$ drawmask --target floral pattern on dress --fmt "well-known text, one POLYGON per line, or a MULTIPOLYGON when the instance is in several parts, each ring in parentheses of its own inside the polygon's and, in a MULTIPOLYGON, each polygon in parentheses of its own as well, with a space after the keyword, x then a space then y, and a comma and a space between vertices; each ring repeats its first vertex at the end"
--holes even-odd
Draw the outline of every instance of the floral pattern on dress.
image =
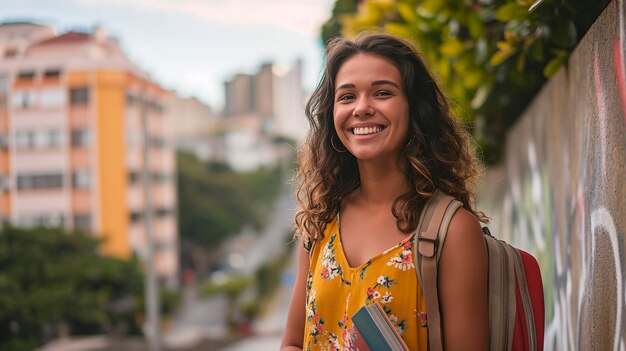
POLYGON ((386 306, 382 306, 384 311, 388 316, 390 320, 395 327, 399 334, 402 335, 404 331, 408 330, 407 324, 408 320, 406 319, 399 320, 399 319, 394 313, 393 314, 391 309, 386 306))
POLYGON ((342 329, 342 340, 343 344, 341 348, 342 351, 358 351, 355 343, 357 338, 356 331, 354 326, 348 328, 348 318, 347 314, 344 314, 344 319, 338 322, 339 327, 342 329))
POLYGON ((401 335, 402 335, 404 331, 408 329, 406 323, 407 325, 407 320, 405 319, 398 321, 398 317, 394 314, 392 314, 388 316, 390 320, 394 325, 400 336, 401 335))
POLYGON ((415 275, 412 251, 413 243, 407 238, 395 246, 370 259, 360 266, 353 268, 348 265, 341 244, 337 223, 333 222, 327 229, 317 249, 312 256, 306 284, 307 293, 307 317, 303 349, 313 351, 359 351, 356 346, 358 334, 351 318, 360 307, 376 302, 380 304, 398 332, 405 339, 411 350, 423 350, 427 337, 427 328, 421 328, 419 311, 424 309, 422 297, 418 297, 418 305, 415 305, 415 293, 420 293, 419 286, 417 292, 411 288, 407 288, 406 283, 412 281, 411 286, 418 280, 415 275), (408 293, 412 296, 412 302, 407 302, 408 293))
POLYGON ((343 278, 343 271, 341 265, 337 263, 336 256, 336 249, 334 248, 334 244, 337 234, 338 233, 333 233, 328 243, 324 248, 323 254, 321 275, 324 280, 332 280, 338 276, 345 285, 351 285, 351 283, 343 278))
POLYGON ((426 312, 422 311, 420 311, 416 314, 420 323, 420 327, 425 328, 427 327, 427 316, 426 312))
POLYGON ((393 266, 398 269, 405 271, 408 269, 414 269, 415 267, 413 260, 413 254, 411 250, 404 249, 403 251, 396 256, 391 258, 387 263, 387 266, 393 266))
POLYGON ((336 334, 332 333, 328 333, 328 345, 322 350, 333 351, 340 351, 341 349, 341 344, 340 346, 339 340, 336 334))
POLYGON ((316 301, 316 291, 312 289, 311 293, 311 297, 309 301, 309 305, 307 309, 307 320, 310 325, 309 332, 309 336, 313 337, 314 344, 317 344, 318 338, 324 331, 325 320, 319 315, 317 311, 316 301))
POLYGON ((367 261, 364 266, 360 271, 359 276, 359 280, 363 280, 368 267, 372 264, 372 260, 371 259, 367 261))
MULTIPOLYGON (((367 295, 365 303, 366 305, 375 300, 381 298, 381 294, 379 290, 376 289, 379 287, 384 287, 388 289, 392 289, 392 285, 399 283, 395 280, 386 275, 380 275, 377 280, 375 285, 367 289, 367 295)), ((387 303, 391 301, 392 297, 389 295, 388 291, 385 296, 385 301, 382 303, 387 303)))
POLYGON ((310 270, 307 276, 306 286, 305 293, 305 303, 308 303, 309 299, 309 295, 311 290, 313 281, 313 277, 311 272, 310 270))
POLYGON ((381 303, 385 304, 389 303, 393 300, 393 296, 388 292, 387 291, 383 297, 382 296, 381 303))

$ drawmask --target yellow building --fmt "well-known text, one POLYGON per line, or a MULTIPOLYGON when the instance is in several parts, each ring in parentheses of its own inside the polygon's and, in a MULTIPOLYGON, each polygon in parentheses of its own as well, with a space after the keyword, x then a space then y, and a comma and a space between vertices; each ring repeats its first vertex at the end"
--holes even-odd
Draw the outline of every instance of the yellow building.
POLYGON ((103 237, 103 254, 126 258, 134 254, 144 258, 146 252, 147 194, 151 201, 156 272, 166 285, 176 286, 178 272, 178 246, 176 201, 175 152, 170 142, 168 122, 164 111, 168 93, 125 57, 116 40, 109 38, 101 27, 90 33, 68 32, 57 36, 50 27, 26 23, 0 24, 0 188, 0 218, 21 226, 59 226, 83 229, 103 237), (150 170, 149 189, 144 178, 144 166, 150 170), (147 143, 149 165, 144 161, 147 143))

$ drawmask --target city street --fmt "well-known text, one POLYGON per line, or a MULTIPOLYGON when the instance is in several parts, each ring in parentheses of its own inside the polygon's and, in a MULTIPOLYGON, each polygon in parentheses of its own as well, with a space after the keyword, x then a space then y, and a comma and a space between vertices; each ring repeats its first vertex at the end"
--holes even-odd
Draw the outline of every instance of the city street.
MULTIPOLYGON (((227 328, 225 324, 227 309, 227 299, 223 296, 204 298, 198 296, 195 288, 189 287, 184 291, 183 304, 180 312, 172 323, 170 330, 164 337, 164 343, 166 347, 174 349, 186 349, 197 345, 206 339, 217 340, 227 338, 227 328)), ((242 252, 230 252, 241 254, 244 258, 244 263, 240 271, 246 275, 252 275, 264 263, 282 254, 288 247, 295 250, 293 245, 287 246, 286 234, 292 227, 294 210, 296 206, 291 197, 290 188, 285 186, 282 193, 279 197, 267 223, 265 230, 242 252)), ((297 260, 295 253, 281 277, 281 286, 272 298, 266 312, 253 326, 253 332, 255 336, 233 344, 226 349, 230 351, 260 349, 277 349, 279 345, 286 318, 293 282, 297 260), (262 348, 258 345, 268 345, 262 348)), ((242 249, 240 245, 235 248, 242 249)))

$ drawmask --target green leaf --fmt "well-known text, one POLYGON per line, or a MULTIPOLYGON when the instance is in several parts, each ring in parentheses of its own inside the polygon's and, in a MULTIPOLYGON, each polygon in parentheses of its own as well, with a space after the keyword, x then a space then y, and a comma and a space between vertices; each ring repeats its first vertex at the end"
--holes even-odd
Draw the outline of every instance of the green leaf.
POLYGON ((462 76, 463 84, 466 89, 474 89, 478 87, 482 81, 483 79, 483 74, 481 70, 477 69, 473 69, 466 71, 462 76))
POLYGON ((451 65, 448 59, 447 58, 443 58, 438 61, 437 66, 437 72, 443 82, 445 82, 449 79, 451 70, 451 65))
POLYGON ((507 22, 511 21, 515 19, 520 20, 528 17, 528 7, 522 6, 515 3, 508 3, 504 5, 499 7, 496 12, 496 17, 499 21, 503 22, 507 22))
POLYGON ((417 12, 421 15, 428 18, 432 17, 443 9, 447 5, 446 1, 440 0, 424 0, 419 6, 417 12))
POLYGON ((409 23, 413 23, 417 22, 417 15, 416 8, 406 3, 399 3, 397 6, 397 10, 400 15, 404 20, 405 22, 409 23))
POLYGON ((467 25, 469 30, 470 36, 474 39, 478 39, 483 37, 485 33, 485 25, 476 12, 470 12, 467 17, 467 25))
POLYGON ((491 57, 489 61, 490 65, 495 66, 499 65, 515 53, 515 51, 514 50, 510 50, 502 51, 504 50, 500 50, 491 56, 491 57))
POLYGON ((413 33, 410 27, 406 25, 398 23, 392 22, 388 23, 387 22, 384 26, 385 30, 391 34, 392 34, 408 39, 412 39, 413 37, 413 33))
POLYGON ((554 75, 567 59, 567 55, 559 55, 555 57, 544 67, 543 73, 546 78, 550 78, 554 75))
POLYGON ((455 57, 462 53, 465 49, 463 43, 457 39, 455 38, 445 42, 440 46, 440 50, 443 55, 449 57, 455 57))
POLYGON ((498 41, 496 44, 497 48, 502 51, 515 51, 516 43, 512 41, 498 41))
POLYGON ((517 58, 516 65, 516 69, 517 67, 518 71, 523 72, 525 67, 526 59, 528 53, 528 49, 526 48, 524 48, 521 52, 519 56, 517 58))

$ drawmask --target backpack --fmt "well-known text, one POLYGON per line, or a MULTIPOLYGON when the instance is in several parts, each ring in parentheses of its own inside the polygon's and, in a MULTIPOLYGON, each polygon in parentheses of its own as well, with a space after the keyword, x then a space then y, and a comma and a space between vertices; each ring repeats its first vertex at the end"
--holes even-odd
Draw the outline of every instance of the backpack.
MULTIPOLYGON (((487 247, 489 268, 488 283, 489 306, 490 350, 538 350, 543 351, 544 325, 544 303, 542 279, 538 263, 533 256, 493 237, 487 228, 483 226, 484 239, 487 247)), ((416 234, 417 245, 413 245, 418 278, 425 297, 430 351, 439 351, 443 349, 443 341, 441 335, 441 323, 437 287, 437 265, 451 219, 457 209, 462 206, 461 202, 447 195, 437 191, 427 203, 422 211, 416 234)))

